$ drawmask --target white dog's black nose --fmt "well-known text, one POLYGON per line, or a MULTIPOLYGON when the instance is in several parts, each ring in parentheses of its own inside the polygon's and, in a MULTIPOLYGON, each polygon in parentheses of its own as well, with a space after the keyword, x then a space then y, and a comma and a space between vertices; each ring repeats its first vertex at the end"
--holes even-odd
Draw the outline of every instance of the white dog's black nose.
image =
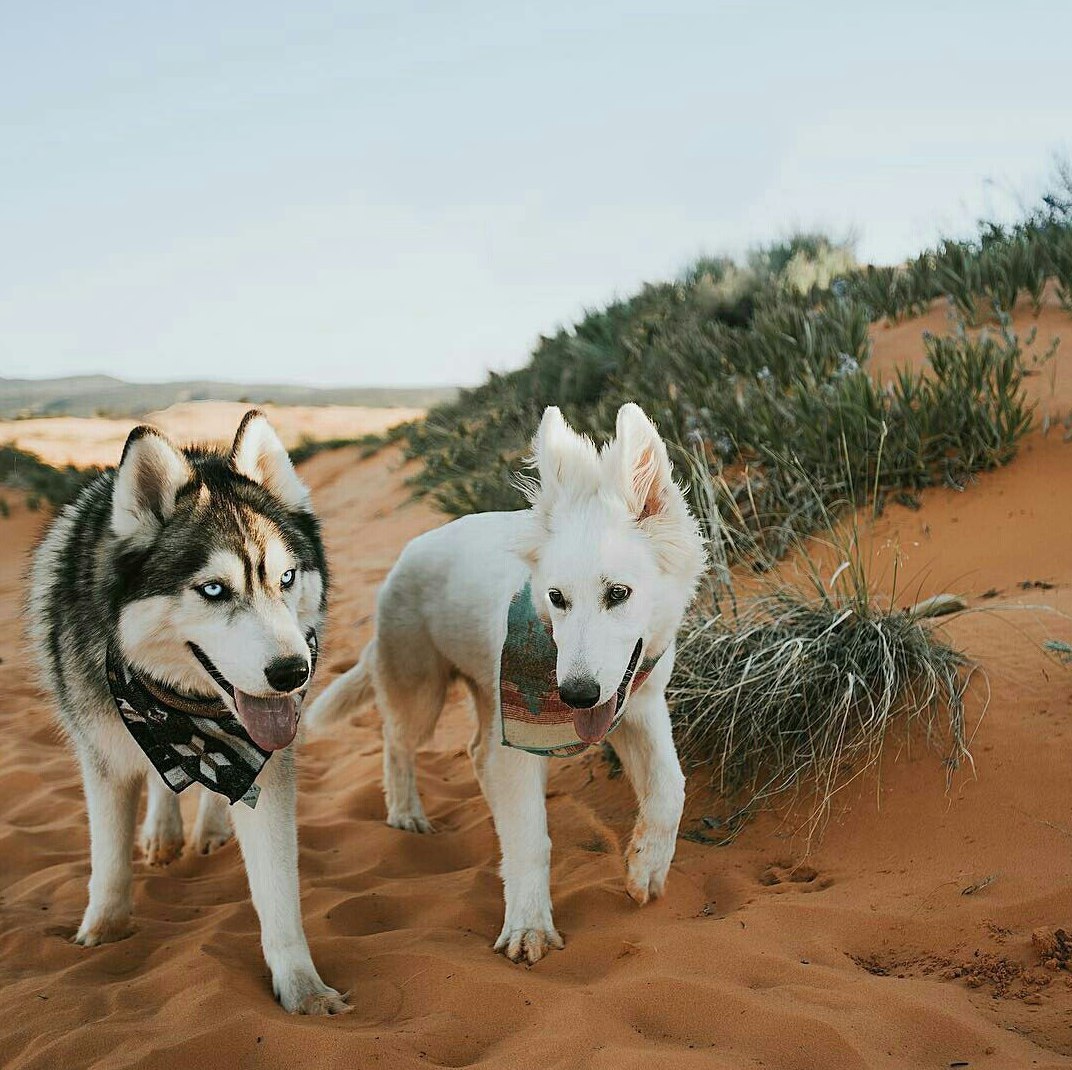
POLYGON ((563 682, 559 689, 559 694, 562 701, 568 706, 575 709, 587 709, 595 706, 598 702, 601 690, 597 681, 591 677, 573 677, 563 682))
POLYGON ((275 658, 265 669, 265 676, 270 686, 278 692, 291 692, 303 686, 309 678, 310 671, 307 659, 299 655, 275 658))

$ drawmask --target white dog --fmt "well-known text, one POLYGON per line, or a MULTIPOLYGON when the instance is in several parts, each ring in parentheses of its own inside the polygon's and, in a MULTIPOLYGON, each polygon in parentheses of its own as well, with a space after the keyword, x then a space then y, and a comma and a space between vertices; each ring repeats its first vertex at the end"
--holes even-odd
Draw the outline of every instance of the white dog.
POLYGON ((504 745, 500 697, 500 667, 511 600, 528 581, 535 612, 553 632, 558 700, 573 709, 574 738, 582 745, 598 742, 620 720, 612 741, 639 799, 639 815, 627 853, 627 891, 639 904, 663 893, 683 807, 685 782, 675 750, 664 692, 674 664, 674 639, 705 563, 704 542, 673 476, 664 443, 638 405, 626 404, 618 413, 615 440, 601 450, 568 427, 557 407, 546 409, 533 446, 539 481, 524 481, 531 510, 470 515, 416 538, 404 550, 379 594, 375 637, 355 667, 330 686, 309 711, 309 724, 322 727, 359 703, 370 682, 383 719, 385 792, 390 826, 417 832, 431 831, 416 785, 415 754, 432 734, 451 678, 462 677, 472 693, 478 723, 469 749, 501 843, 506 920, 495 946, 512 960, 533 963, 564 943, 554 926, 549 884, 550 850, 545 808, 547 758, 504 745), (641 651, 650 656, 650 674, 628 695, 641 651))

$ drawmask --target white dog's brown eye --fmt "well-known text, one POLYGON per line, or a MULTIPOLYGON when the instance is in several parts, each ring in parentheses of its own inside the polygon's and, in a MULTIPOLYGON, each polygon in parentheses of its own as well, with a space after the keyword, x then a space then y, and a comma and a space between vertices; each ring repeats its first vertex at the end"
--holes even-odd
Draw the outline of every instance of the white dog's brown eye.
POLYGON ((565 609, 568 604, 562 592, 556 588, 552 588, 548 590, 548 599, 553 607, 560 609, 565 609))
POLYGON ((289 589, 294 583, 296 576, 296 571, 293 569, 287 569, 282 575, 280 579, 280 585, 283 590, 289 589))
POLYGON ((606 604, 609 606, 615 606, 625 602, 630 596, 632 592, 630 587, 620 584, 614 584, 607 588, 606 595, 606 604))

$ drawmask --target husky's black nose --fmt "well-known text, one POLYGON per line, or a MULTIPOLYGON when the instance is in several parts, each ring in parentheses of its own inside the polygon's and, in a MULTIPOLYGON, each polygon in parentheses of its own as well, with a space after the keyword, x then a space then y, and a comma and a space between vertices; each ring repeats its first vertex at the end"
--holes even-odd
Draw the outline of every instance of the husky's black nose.
POLYGON ((299 655, 275 658, 265 669, 265 676, 270 686, 278 692, 291 692, 305 684, 309 677, 309 666, 306 658, 299 655))
POLYGON ((591 677, 572 677, 563 682, 559 689, 559 694, 562 701, 568 706, 575 709, 587 709, 596 705, 599 699, 601 690, 597 681, 591 677))

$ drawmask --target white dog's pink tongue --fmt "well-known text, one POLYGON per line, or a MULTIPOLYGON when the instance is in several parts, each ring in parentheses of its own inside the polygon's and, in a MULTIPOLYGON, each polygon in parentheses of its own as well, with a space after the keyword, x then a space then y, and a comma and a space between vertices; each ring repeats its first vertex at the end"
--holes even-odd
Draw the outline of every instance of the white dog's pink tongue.
POLYGON ((296 735, 298 719, 298 702, 293 695, 262 697, 252 696, 235 689, 234 695, 238 718, 254 742, 263 750, 274 751, 287 746, 296 735))
POLYGON ((606 735, 610 727, 617 709, 617 695, 615 694, 607 701, 591 708, 574 710, 573 719, 575 730, 580 740, 588 744, 595 744, 600 742, 606 735))

